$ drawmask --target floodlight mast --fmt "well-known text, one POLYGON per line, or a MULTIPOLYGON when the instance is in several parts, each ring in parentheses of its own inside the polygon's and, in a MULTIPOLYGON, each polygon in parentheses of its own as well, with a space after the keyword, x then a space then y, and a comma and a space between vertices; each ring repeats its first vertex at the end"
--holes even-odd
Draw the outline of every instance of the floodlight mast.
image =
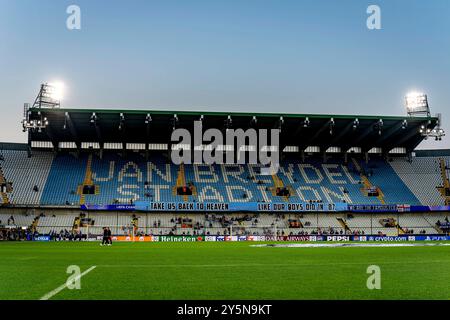
POLYGON ((405 100, 405 104, 408 116, 415 116, 426 115, 427 117, 431 117, 431 114, 428 102, 428 99, 426 94, 419 92, 411 92, 406 95, 405 100))
POLYGON ((405 104, 408 116, 418 116, 425 115, 428 120, 427 125, 422 125, 419 131, 426 141, 429 138, 433 138, 437 141, 441 141, 445 135, 445 131, 441 127, 441 114, 436 115, 438 119, 435 127, 429 127, 431 124, 431 113, 426 94, 418 92, 411 92, 407 94, 405 100, 405 104))
POLYGON ((54 84, 45 83, 41 84, 40 91, 33 104, 33 108, 60 108, 60 104, 62 85, 58 86, 54 84))
MULTIPOLYGON (((64 85, 61 83, 50 84, 48 83, 41 84, 39 93, 34 102, 32 108, 42 109, 43 108, 60 108, 60 100, 62 97, 62 92, 64 85)), ((38 111, 38 118, 30 119, 30 106, 27 102, 24 105, 24 113, 22 123, 23 132, 30 131, 36 131, 40 132, 48 126, 49 122, 47 118, 42 116, 40 111, 38 111)))

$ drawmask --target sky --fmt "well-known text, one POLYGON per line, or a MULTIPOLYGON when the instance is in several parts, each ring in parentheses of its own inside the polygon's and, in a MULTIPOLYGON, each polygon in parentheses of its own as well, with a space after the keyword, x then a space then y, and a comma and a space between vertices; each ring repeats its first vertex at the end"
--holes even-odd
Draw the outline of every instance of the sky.
MULTIPOLYGON (((450 1, 446 0, 282 0, 119 0, 0 0, 0 142, 26 142, 26 136, 21 129, 24 102, 33 103, 42 82, 63 81, 66 87, 62 108, 112 108, 158 110, 192 110, 375 115, 405 115, 404 97, 407 92, 417 90, 428 94, 432 114, 442 113, 443 128, 450 134, 450 1), (69 30, 65 24, 70 15, 66 12, 68 5, 78 5, 81 13, 81 30, 69 30), (381 30, 368 30, 366 22, 369 16, 367 9, 369 5, 378 5, 381 13, 381 30)), ((418 148, 450 148, 450 135, 441 142, 427 141, 418 148)))

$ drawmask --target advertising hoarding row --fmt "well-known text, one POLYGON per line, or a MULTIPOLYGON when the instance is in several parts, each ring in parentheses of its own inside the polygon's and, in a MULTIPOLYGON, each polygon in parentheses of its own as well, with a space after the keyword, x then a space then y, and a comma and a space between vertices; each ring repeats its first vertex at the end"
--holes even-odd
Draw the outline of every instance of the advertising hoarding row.
POLYGON ((102 211, 130 211, 153 212, 262 212, 299 212, 303 213, 326 212, 354 212, 358 213, 383 212, 429 212, 450 211, 450 206, 428 206, 396 205, 382 205, 370 204, 370 205, 339 203, 274 203, 252 202, 241 203, 221 202, 154 202, 138 201, 134 204, 93 205, 89 204, 81 205, 81 210, 87 211, 91 210, 102 211))
MULTIPOLYGON (((190 236, 172 235, 173 236, 165 235, 163 236, 135 236, 134 238, 131 236, 114 236, 112 241, 137 242, 215 242, 219 242, 260 241, 295 242, 346 242, 350 241, 363 242, 398 242, 421 241, 450 241, 450 236, 440 235, 412 235, 390 236, 373 236, 369 235, 365 236, 349 235, 302 235, 280 236, 237 236, 215 235, 190 236)), ((50 241, 44 235, 40 240, 36 238, 36 241, 50 241)), ((97 239, 100 240, 101 236, 97 239)))

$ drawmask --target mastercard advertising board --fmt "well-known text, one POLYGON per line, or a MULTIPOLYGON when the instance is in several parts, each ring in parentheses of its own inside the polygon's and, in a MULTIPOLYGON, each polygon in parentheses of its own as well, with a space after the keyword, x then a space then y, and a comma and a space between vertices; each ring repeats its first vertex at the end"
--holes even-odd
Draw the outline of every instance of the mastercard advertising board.
POLYGON ((132 236, 113 236, 112 239, 114 241, 136 242, 151 242, 152 240, 152 236, 136 236, 135 235, 134 240, 132 236))

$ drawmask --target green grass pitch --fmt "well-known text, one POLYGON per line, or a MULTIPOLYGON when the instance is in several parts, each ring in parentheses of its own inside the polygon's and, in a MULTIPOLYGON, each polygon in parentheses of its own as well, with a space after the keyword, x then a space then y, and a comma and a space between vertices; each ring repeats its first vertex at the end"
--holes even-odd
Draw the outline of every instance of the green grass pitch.
POLYGON ((66 270, 69 265, 79 265, 82 272, 93 266, 97 267, 82 277, 80 290, 64 289, 50 299, 354 299, 450 299, 450 246, 415 247, 335 248, 291 248, 251 247, 251 242, 219 243, 206 242, 184 243, 116 243, 111 247, 102 247, 96 242, 65 242, 49 243, 27 242, 12 243, 2 242, 0 246, 0 299, 38 299, 65 283, 68 276, 66 270), (368 265, 378 265, 381 269, 381 290, 367 290, 366 281, 370 275, 366 273, 368 265))

